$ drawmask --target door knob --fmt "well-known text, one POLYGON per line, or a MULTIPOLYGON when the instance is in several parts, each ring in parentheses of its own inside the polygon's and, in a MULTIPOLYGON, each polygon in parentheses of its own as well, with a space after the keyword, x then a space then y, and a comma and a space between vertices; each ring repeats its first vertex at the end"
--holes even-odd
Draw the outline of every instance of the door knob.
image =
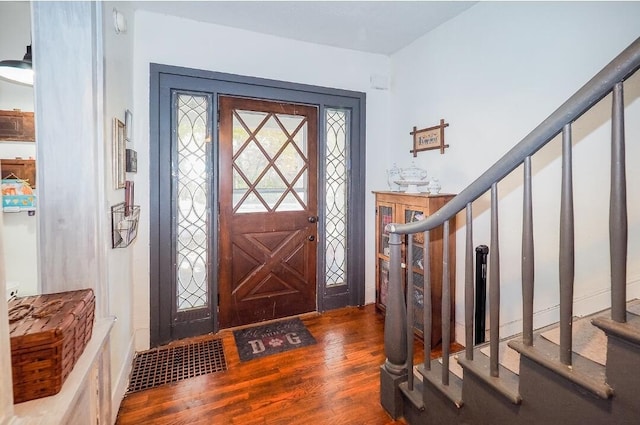
POLYGON ((315 240, 315 236, 311 235, 309 237, 308 235, 308 239, 309 241, 313 241, 315 240))
POLYGON ((312 223, 316 223, 317 221, 317 217, 315 216, 312 216, 308 217, 308 222, 312 223))

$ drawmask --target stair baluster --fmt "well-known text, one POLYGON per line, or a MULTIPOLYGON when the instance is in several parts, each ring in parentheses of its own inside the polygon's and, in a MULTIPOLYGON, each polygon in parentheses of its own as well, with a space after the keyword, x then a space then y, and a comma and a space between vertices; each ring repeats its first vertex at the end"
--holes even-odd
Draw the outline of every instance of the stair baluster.
POLYGON ((431 286, 431 267, 429 267, 430 262, 430 231, 424 231, 423 256, 424 273, 423 280, 424 308, 423 314, 424 314, 423 322, 424 330, 424 369, 428 371, 431 370, 431 351, 432 347, 431 343, 432 333, 431 325, 432 321, 431 286))
POLYGON ((522 259, 522 287, 523 309, 523 343, 528 346, 533 346, 533 314, 534 292, 534 251, 533 228, 532 195, 531 162, 531 156, 527 156, 524 161, 523 213, 522 259))
POLYGON ((626 323, 627 245, 627 210, 625 156, 624 116, 623 83, 618 82, 614 87, 612 94, 612 135, 611 158, 611 182, 609 227, 610 235, 611 291, 612 319, 617 322, 626 323))
POLYGON ((449 370, 450 348, 450 334, 451 304, 450 284, 449 261, 449 236, 450 220, 445 220, 443 227, 443 251, 442 256, 443 260, 442 285, 442 359, 442 385, 449 386, 449 370))
POLYGON ((413 369, 414 325, 414 306, 413 251, 413 235, 408 235, 407 238, 406 274, 406 295, 407 315, 406 324, 407 346, 407 364, 408 376, 407 385, 409 391, 413 391, 414 380, 413 369))
POLYGON ((465 261, 465 356, 467 360, 473 360, 474 330, 474 303, 475 299, 474 286, 473 244, 472 229, 472 203, 468 203, 466 207, 466 238, 465 261))
POLYGON ((574 272, 574 225, 572 171, 572 148, 571 123, 564 125, 562 132, 562 175, 561 190, 559 259, 560 309, 560 361, 567 366, 572 364, 572 327, 574 272))
POLYGON ((491 253, 489 261, 489 280, 490 312, 490 375, 493 377, 499 377, 499 342, 500 338, 499 334, 500 320, 500 275, 498 225, 498 196, 497 183, 492 183, 491 188, 491 253))

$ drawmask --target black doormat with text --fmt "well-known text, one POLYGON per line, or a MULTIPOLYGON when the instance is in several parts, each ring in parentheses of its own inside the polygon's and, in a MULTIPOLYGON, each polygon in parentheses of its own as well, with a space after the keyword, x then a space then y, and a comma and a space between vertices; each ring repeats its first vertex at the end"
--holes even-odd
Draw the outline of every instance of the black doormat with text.
POLYGON ((299 318, 295 318, 254 327, 237 330, 233 332, 240 359, 242 361, 246 361, 314 344, 316 344, 316 340, 310 333, 306 327, 299 318))

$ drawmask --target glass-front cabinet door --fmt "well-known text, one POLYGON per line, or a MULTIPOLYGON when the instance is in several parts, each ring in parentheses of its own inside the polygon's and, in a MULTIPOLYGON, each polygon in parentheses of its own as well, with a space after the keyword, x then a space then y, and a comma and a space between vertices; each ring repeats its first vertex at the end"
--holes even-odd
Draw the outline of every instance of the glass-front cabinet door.
MULTIPOLYGON (((429 252, 429 265, 424 262, 424 232, 412 235, 413 248, 411 258, 407 258, 407 237, 404 237, 401 251, 403 268, 402 277, 402 285, 406 299, 413 303, 413 322, 416 335, 420 337, 424 336, 424 306, 425 302, 424 283, 425 268, 429 266, 431 282, 431 292, 430 296, 432 311, 431 324, 432 346, 436 347, 441 341, 442 329, 441 325, 443 236, 441 227, 430 231, 429 252), (407 288, 406 282, 409 276, 413 277, 411 287, 407 288)), ((376 307, 380 312, 385 313, 389 290, 389 234, 386 230, 386 225, 393 223, 407 223, 421 220, 432 214, 453 198, 452 194, 429 195, 425 193, 411 194, 396 192, 375 192, 376 198, 376 307)), ((449 267, 452 298, 451 312, 453 312, 454 295, 455 249, 455 222, 451 221, 449 243, 449 267)), ((453 340, 455 325, 454 316, 452 313, 450 326, 453 340)))
MULTIPOLYGON (((424 291, 423 287, 424 283, 424 267, 423 262, 424 248, 424 233, 419 233, 411 236, 413 239, 413 248, 412 257, 410 263, 411 267, 407 274, 412 273, 413 280, 411 290, 409 293, 410 299, 413 303, 413 323, 417 333, 421 336, 423 335, 424 317, 424 291)), ((405 224, 406 223, 422 220, 426 217, 424 211, 412 206, 403 207, 403 215, 405 224)))
POLYGON ((395 206, 392 204, 381 203, 377 205, 376 216, 377 223, 376 228, 378 228, 376 245, 377 259, 376 270, 378 286, 377 290, 376 305, 379 309, 384 310, 386 305, 388 292, 389 272, 389 234, 385 226, 395 221, 395 206))
POLYGON ((387 230, 386 231, 386 226, 394 221, 394 209, 393 205, 379 204, 377 214, 378 225, 377 227, 379 230, 379 236, 377 244, 378 248, 378 254, 385 255, 388 259, 389 253, 389 234, 387 230))

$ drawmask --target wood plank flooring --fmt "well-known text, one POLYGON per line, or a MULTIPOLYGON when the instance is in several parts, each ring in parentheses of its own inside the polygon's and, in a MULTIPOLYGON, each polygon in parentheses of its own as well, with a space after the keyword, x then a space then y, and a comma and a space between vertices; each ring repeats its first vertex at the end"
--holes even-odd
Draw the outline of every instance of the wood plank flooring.
MULTIPOLYGON (((303 321, 318 343, 314 345, 246 362, 240 362, 231 330, 221 331, 216 337, 222 337, 228 366, 228 371, 210 374, 127 395, 122 402, 116 424, 173 424, 246 424, 365 424, 369 425, 406 424, 403 420, 394 421, 386 414, 379 402, 379 368, 385 359, 383 347, 383 317, 376 313, 373 304, 362 308, 346 308, 322 314, 303 317, 303 321)), ((422 359, 422 353, 418 352, 415 359, 422 359)))

